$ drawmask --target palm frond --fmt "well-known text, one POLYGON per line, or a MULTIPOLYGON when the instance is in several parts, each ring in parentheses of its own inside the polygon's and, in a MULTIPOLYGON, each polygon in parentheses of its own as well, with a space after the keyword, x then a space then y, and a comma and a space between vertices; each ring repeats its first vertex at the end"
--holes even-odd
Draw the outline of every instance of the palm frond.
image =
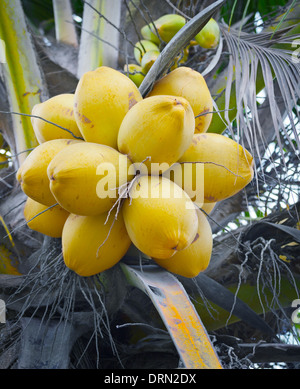
POLYGON ((206 368, 213 369, 223 369, 220 362, 204 326, 185 290, 175 276, 155 266, 147 266, 147 268, 142 270, 125 264, 120 264, 130 284, 141 289, 150 297, 171 336, 185 367, 193 369, 202 369, 206 368))
MULTIPOLYGON (((259 118, 259 111, 260 105, 257 99, 258 92, 263 90, 270 105, 275 134, 279 142, 283 156, 283 148, 280 142, 280 130, 285 131, 284 119, 278 106, 279 100, 283 100, 286 110, 286 118, 292 126, 298 150, 300 145, 298 132, 294 125, 293 109, 297 104, 300 93, 299 85, 300 63, 295 62, 291 50, 272 47, 275 45, 289 45, 300 35, 288 36, 284 33, 289 30, 281 30, 276 33, 272 32, 265 32, 258 34, 250 34, 222 25, 221 30, 230 55, 228 61, 226 86, 221 99, 215 99, 220 110, 226 110, 223 116, 215 117, 209 130, 211 132, 223 132, 225 122, 233 135, 247 143, 253 153, 258 154, 257 144, 264 141, 264 130, 261 126, 259 118), (274 92, 274 78, 278 83, 281 96, 276 96, 274 92), (235 119, 236 128, 233 130, 233 119, 235 119)), ((292 143, 290 136, 288 140, 292 143)))

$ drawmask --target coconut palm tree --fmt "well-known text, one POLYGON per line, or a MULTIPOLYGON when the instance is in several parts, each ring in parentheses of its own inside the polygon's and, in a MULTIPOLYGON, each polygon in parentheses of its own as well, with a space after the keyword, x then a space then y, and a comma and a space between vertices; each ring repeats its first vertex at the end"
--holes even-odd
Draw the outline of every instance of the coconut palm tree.
POLYGON ((1 195, 0 298, 6 309, 0 325, 0 366, 5 369, 104 368, 194 368, 262 368, 280 362, 284 368, 295 368, 299 362, 299 322, 297 312, 299 297, 299 210, 299 60, 298 55, 300 6, 299 1, 205 1, 81 0, 71 1, 3 0, 0 5, 0 47, 1 61, 0 128, 2 136, 0 191, 1 195), (16 179, 16 172, 27 156, 38 144, 30 119, 34 105, 62 93, 73 93, 82 74, 103 65, 111 67, 129 76, 124 67, 134 61, 134 46, 142 37, 141 28, 166 14, 176 14, 185 18, 185 24, 168 43, 160 41, 160 54, 138 87, 144 98, 153 87, 154 83, 175 66, 188 66, 204 75, 214 101, 213 118, 207 132, 222 134, 238 142, 251 152, 255 160, 254 179, 242 191, 217 203, 211 213, 205 213, 213 233, 213 250, 209 267, 194 278, 188 278, 166 271, 133 246, 116 266, 92 277, 80 277, 65 266, 62 257, 61 239, 48 237, 29 228, 22 214, 26 198, 16 179), (220 37, 217 47, 209 49, 190 43, 212 17, 219 23, 220 37), (188 56, 183 55, 188 46, 188 56))

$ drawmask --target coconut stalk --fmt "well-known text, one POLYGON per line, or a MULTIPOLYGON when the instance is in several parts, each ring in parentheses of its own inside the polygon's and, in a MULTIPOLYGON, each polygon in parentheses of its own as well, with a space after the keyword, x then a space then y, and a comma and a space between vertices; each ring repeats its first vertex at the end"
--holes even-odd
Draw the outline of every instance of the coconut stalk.
POLYGON ((76 29, 73 23, 72 8, 71 4, 69 0, 53 0, 53 10, 54 14, 55 26, 56 40, 63 43, 74 46, 74 47, 78 47, 78 40, 77 36, 76 29))
POLYGON ((156 308, 170 334, 176 348, 185 367, 191 369, 223 369, 220 362, 203 324, 188 296, 186 292, 178 280, 171 274, 156 267, 148 267, 142 271, 132 266, 121 264, 123 270, 130 285, 137 287, 148 295, 156 308))
MULTIPOLYGON (((30 115, 34 105, 44 100, 47 96, 47 91, 37 59, 35 51, 26 22, 20 0, 4 0, 0 2, 0 38, 5 46, 5 58, 6 62, 1 64, 1 74, 5 84, 11 111, 24 114, 30 115)), ((37 142, 29 117, 12 114, 12 126, 16 147, 15 154, 19 154, 16 160, 17 165, 21 164, 28 154, 23 152, 36 146, 37 142)))
POLYGON ((119 38, 120 34, 119 29, 120 25, 121 9, 122 2, 118 0, 91 0, 88 2, 84 0, 84 5, 82 26, 79 50, 77 77, 80 78, 85 72, 93 70, 100 66, 108 66, 116 69, 118 60, 119 38))

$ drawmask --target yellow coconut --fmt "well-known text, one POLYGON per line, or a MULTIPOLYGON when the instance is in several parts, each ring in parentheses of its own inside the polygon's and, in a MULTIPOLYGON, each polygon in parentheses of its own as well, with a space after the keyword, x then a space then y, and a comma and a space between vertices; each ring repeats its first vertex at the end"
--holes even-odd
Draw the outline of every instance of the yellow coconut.
POLYGON ((157 174, 160 170, 164 171, 179 158, 190 145, 194 132, 194 125, 195 121, 191 107, 187 100, 181 97, 167 96, 163 95, 150 97, 143 100, 136 104, 126 115, 123 120, 119 130, 118 141, 118 147, 120 152, 128 155, 131 160, 135 163, 144 163, 148 170, 148 173, 157 174))
POLYGON ((204 195, 204 164, 199 164, 177 162, 172 165, 166 171, 162 173, 163 177, 167 178, 171 180, 184 189, 191 199, 198 207, 202 208, 205 202, 204 195))
POLYGON ((79 144, 75 144, 63 150, 53 158, 48 167, 48 176, 50 180, 50 189, 58 203, 69 212, 80 215, 95 215, 103 213, 109 210, 114 204, 118 198, 118 188, 129 181, 133 177, 129 172, 131 163, 127 157, 116 150, 108 146, 89 142, 82 142, 79 144))
POLYGON ((164 95, 183 96, 190 104, 193 110, 195 118, 195 133, 202 133, 207 131, 212 120, 213 102, 211 95, 204 78, 200 73, 188 67, 180 66, 163 77, 155 83, 152 90, 147 96, 164 95))
POLYGON ((93 71, 86 72, 80 79, 75 92, 74 107, 74 113, 77 124, 85 140, 110 146, 116 149, 118 132, 121 123, 125 115, 138 101, 143 99, 135 83, 124 74, 114 69, 104 66, 102 66, 93 71))
POLYGON ((189 196, 194 203, 196 205, 208 214, 210 214, 216 205, 217 203, 206 202, 204 197, 205 193, 204 188, 204 168, 205 164, 199 163, 181 163, 179 162, 174 164, 167 170, 163 172, 162 176, 171 180, 181 187, 189 196))
MULTIPOLYGON (((159 35, 164 42, 168 43, 180 29, 184 26, 186 22, 184 17, 180 15, 176 14, 166 14, 157 19, 154 23, 159 35)), ((153 26, 152 28, 150 24, 151 32, 152 30, 153 26)), ((153 33, 155 33, 155 30, 153 30, 153 33)))
POLYGON ((192 202, 185 192, 177 185, 165 178, 160 176, 149 176, 143 175, 135 178, 130 189, 129 198, 124 201, 123 208, 123 214, 127 230, 130 238, 135 246, 141 251, 148 256, 162 259, 170 257, 179 251, 187 247, 195 238, 198 228, 198 220, 196 210, 192 202))
POLYGON ((74 94, 66 94, 57 95, 41 103, 35 105, 32 110, 32 115, 34 115, 43 118, 44 120, 34 117, 31 118, 32 125, 38 142, 41 143, 54 139, 75 139, 82 138, 82 136, 75 120, 73 107, 74 103, 74 94))
POLYGON ((47 173, 47 169, 50 162, 59 151, 75 143, 84 143, 83 141, 67 139, 55 139, 43 143, 39 145, 33 150, 32 150, 18 170, 16 177, 20 184, 23 191, 27 196, 40 203, 49 206, 54 204, 57 202, 50 190, 49 184, 50 184, 47 173))
POLYGON ((137 87, 139 87, 145 77, 145 75, 141 66, 136 64, 130 64, 126 65, 125 63, 124 67, 124 71, 127 76, 134 82, 137 87))
POLYGON ((156 50, 151 50, 144 54, 144 55, 141 61, 141 64, 142 70, 144 74, 148 73, 148 72, 160 54, 160 52, 156 50))
MULTIPOLYGON (((194 199, 192 193, 189 193, 189 188, 198 186, 196 183, 197 179, 195 174, 198 163, 202 166, 203 172, 203 187, 203 197, 204 203, 214 203, 230 197, 237 193, 250 183, 253 177, 253 157, 242 145, 223 135, 211 133, 204 134, 195 134, 192 143, 188 149, 179 160, 182 165, 183 176, 185 173, 185 161, 189 166, 192 161, 193 171, 191 177, 192 182, 185 186, 183 177, 181 182, 184 189, 194 199)), ((174 181, 178 184, 180 183, 175 176, 174 181)))
POLYGON ((69 215, 70 214, 57 204, 51 207, 46 206, 35 201, 28 197, 25 204, 24 211, 24 216, 26 221, 29 228, 33 230, 54 238, 59 238, 62 236, 62 232, 65 222, 69 215))
POLYGON ((119 262, 126 253, 130 246, 131 242, 126 230, 121 210, 117 216, 115 221, 113 213, 107 222, 108 212, 97 216, 82 216, 71 214, 68 218, 64 226, 62 237, 62 244, 63 256, 66 266, 81 276, 91 276, 107 270, 119 262))
POLYGON ((216 202, 214 203, 203 203, 201 207, 201 211, 202 209, 206 214, 210 214, 213 210, 215 207, 217 203, 216 202))
POLYGON ((208 49, 212 49, 217 47, 219 43, 220 37, 220 29, 218 24, 212 17, 209 21, 203 28, 195 37, 195 41, 202 47, 208 49))
POLYGON ((207 268, 210 262, 212 252, 213 242, 212 231, 209 222, 203 212, 198 209, 197 211, 198 221, 198 230, 195 239, 187 248, 178 252, 168 259, 161 259, 153 258, 156 263, 170 272, 189 278, 195 277, 207 268))
POLYGON ((157 34, 154 26, 152 22, 151 24, 144 25, 141 29, 141 34, 144 39, 150 41, 154 43, 158 46, 161 44, 160 39, 157 34))
POLYGON ((137 63, 141 65, 141 62, 144 55, 149 51, 160 51, 158 46, 154 43, 150 41, 146 40, 141 40, 136 43, 134 47, 134 56, 136 60, 137 63))

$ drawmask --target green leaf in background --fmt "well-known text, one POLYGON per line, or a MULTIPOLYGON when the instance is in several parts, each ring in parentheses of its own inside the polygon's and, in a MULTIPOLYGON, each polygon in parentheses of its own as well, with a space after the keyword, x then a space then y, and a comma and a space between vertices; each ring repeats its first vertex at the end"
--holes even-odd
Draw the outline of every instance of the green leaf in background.
MULTIPOLYGON (((260 15, 263 20, 267 21, 270 13, 277 12, 279 7, 284 7, 286 4, 286 0, 251 0, 247 7, 247 12, 245 16, 252 15, 252 19, 254 19, 256 12, 260 15)), ((230 18, 233 24, 241 20, 242 17, 246 8, 246 1, 229 0, 223 5, 221 12, 221 18, 224 18, 225 23, 229 24, 230 18), (236 4, 234 9, 234 13, 232 12, 235 2, 236 4)))
POLYGON ((22 6, 25 14, 36 27, 39 27, 40 23, 44 22, 47 20, 53 20, 54 17, 53 10, 52 0, 22 0, 22 6))

